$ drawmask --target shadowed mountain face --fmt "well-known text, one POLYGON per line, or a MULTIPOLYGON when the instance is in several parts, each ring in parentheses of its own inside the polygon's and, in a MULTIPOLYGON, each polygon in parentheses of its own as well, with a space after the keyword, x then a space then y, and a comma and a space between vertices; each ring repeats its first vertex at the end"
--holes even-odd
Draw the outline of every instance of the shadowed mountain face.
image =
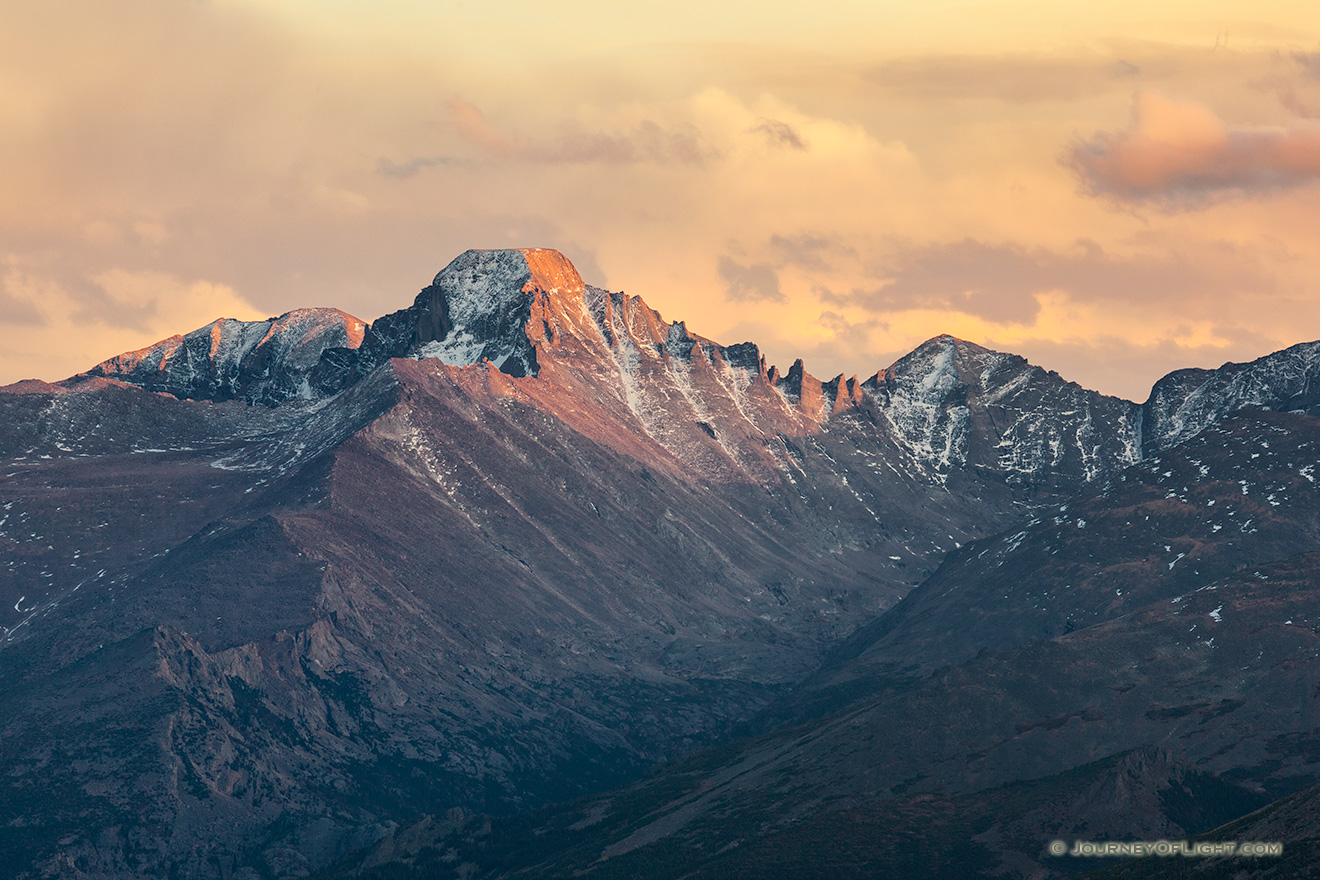
POLYGON ((1293 880, 1313 880, 1320 875, 1320 785, 1313 785, 1198 836, 1197 841, 1247 843, 1276 843, 1282 845, 1282 854, 1250 857, 1235 854, 1231 857, 1201 858, 1180 865, 1175 860, 1152 858, 1133 859, 1095 874, 1097 880, 1136 880, 1173 877, 1182 880, 1262 880, 1266 878, 1289 878, 1293 880))
MULTIPOLYGON (((1068 772, 958 795, 903 795, 813 812, 767 829, 736 814, 711 817, 701 823, 713 850, 694 845, 691 836, 663 836, 640 848, 602 853, 602 843, 655 809, 656 788, 639 785, 597 800, 493 819, 458 814, 426 818, 316 875, 318 880, 526 876, 616 878, 690 877, 699 878, 856 878, 899 877, 914 880, 969 880, 973 878, 1071 876, 1096 866, 1096 861, 1050 856, 1047 845, 1064 832, 1070 840, 1181 839, 1187 832, 1254 809, 1264 798, 1172 759, 1167 751, 1145 747, 1081 766, 1068 772)), ((676 770, 691 779, 712 770, 727 753, 711 752, 683 762, 676 770)), ((671 770, 664 785, 670 795, 682 793, 671 770)))
POLYGON ((470 863, 470 876, 704 877, 810 876, 1061 877, 1099 865, 1051 857, 1044 847, 1051 839, 1177 839, 1320 777, 1315 732, 1320 722, 1320 554, 1315 553, 1317 516, 1309 476, 1320 458, 1320 422, 1302 415, 1250 414, 1233 417, 1192 443, 1165 452, 1156 468, 1130 468, 1111 491, 1068 505, 1090 514, 1078 552, 1088 564, 1052 561, 1060 525, 1051 519, 967 547, 880 622, 898 614, 880 639, 867 632, 784 701, 815 720, 684 758, 626 789, 504 821, 475 820, 406 830, 352 864, 395 863, 404 877, 439 862, 470 863), (1144 591, 1129 599, 1117 573, 1148 565, 1154 555, 1167 573, 1190 561, 1193 576, 1138 577, 1144 591), (1197 544, 1182 556, 1123 531, 1137 515, 1160 541, 1197 544), (914 606, 944 614, 938 627, 926 614, 898 612, 935 584, 948 602, 914 606), (907 669, 876 659, 905 645, 916 661, 907 669), (1011 586, 1020 597, 1016 615, 988 600, 1011 586), (1077 621, 1076 628, 1047 629, 1054 619, 1077 621), (1200 485, 1171 479, 1201 473, 1200 485))
MULTIPOLYGON (((1221 530, 1252 520, 1231 545, 1167 515, 1179 545, 1077 589, 1077 602, 1042 606, 1057 576, 1088 564, 1072 549, 1035 571, 1017 555, 1091 534, 1056 509, 1075 493, 1105 488, 1131 510, 1171 506, 1156 470, 1122 470, 1242 405, 1308 407, 1313 349, 1300 347, 1233 370, 1181 378, 1142 406, 1086 391, 1015 357, 939 336, 869 380, 812 378, 798 361, 782 376, 750 342, 724 347, 664 321, 638 298, 588 287, 556 251, 468 251, 404 308, 367 326, 334 310, 301 310, 263 323, 223 322, 110 361, 61 383, 23 382, 0 393, 0 546, 5 547, 0 692, 9 710, 0 722, 1 820, 12 831, 0 860, 58 876, 293 876, 384 835, 404 819, 453 807, 503 813, 620 784, 656 761, 723 740, 756 717, 801 719, 898 688, 925 729, 864 716, 923 742, 906 760, 950 793, 1021 778, 1031 765, 990 759, 970 776, 944 749, 933 669, 990 648, 1007 651, 1046 637, 1068 646, 1156 600, 1186 592, 1189 565, 1199 578, 1313 538, 1314 523, 1272 502, 1309 486, 1309 473, 1247 458, 1249 469, 1269 467, 1270 499, 1255 474, 1221 530), (964 589, 957 626, 895 629, 880 615, 939 567, 947 552, 1010 527, 1023 538, 961 550, 902 609, 914 621, 940 619, 948 588, 964 589), (1039 582, 1002 601, 986 555, 1039 582), (1129 598, 1097 599, 1113 577, 1129 598)), ((869 797, 908 778, 852 783, 820 771, 821 801, 869 797)), ((1061 752, 1050 773, 1113 753, 1100 745, 1061 752)), ((1207 453, 1219 505, 1244 489, 1207 453)), ((840 756, 857 752, 845 728, 817 738, 840 756)), ((1070 712, 1062 700, 1018 713, 1070 712)), ((992 699, 972 686, 959 700, 992 699)))
POLYGON ((937 572, 888 613, 855 633, 776 711, 790 711, 793 717, 809 717, 838 702, 850 691, 905 687, 943 666, 960 664, 986 649, 1002 649, 1053 638, 1120 617, 1152 602, 1174 599, 1248 566, 1272 563, 1320 546, 1320 495, 1313 484, 1320 453, 1311 418, 1258 413, 1233 417, 1180 445, 1128 469, 1101 490, 1039 512, 1017 530, 950 554, 937 572))

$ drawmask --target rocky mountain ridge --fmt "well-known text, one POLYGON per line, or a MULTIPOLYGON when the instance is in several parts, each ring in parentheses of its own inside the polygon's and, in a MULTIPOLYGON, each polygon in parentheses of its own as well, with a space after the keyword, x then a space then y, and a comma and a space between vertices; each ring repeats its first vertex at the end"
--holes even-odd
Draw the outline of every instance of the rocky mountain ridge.
POLYGON ((721 345, 664 320, 637 297, 590 288, 555 251, 471 251, 454 260, 409 306, 368 325, 333 310, 306 310, 256 324, 222 321, 58 383, 23 382, 0 393, 0 542, 6 579, 0 582, 0 695, 11 713, 0 725, 6 827, 24 829, 2 855, 52 876, 296 876, 420 813, 449 807, 501 813, 573 796, 631 779, 655 762, 726 739, 819 670, 821 662, 935 571, 948 553, 1118 480, 1131 463, 1245 405, 1309 409, 1316 346, 1303 346, 1222 372, 1175 374, 1144 407, 1085 390, 1019 358, 938 336, 869 380, 812 378, 799 360, 782 376, 751 343, 721 345))
POLYGON ((1246 364, 1227 364, 1217 370, 1180 370, 1159 380, 1143 405, 1085 390, 1014 355, 994 352, 947 335, 934 338, 865 381, 839 376, 825 382, 807 374, 800 359, 784 374, 769 366, 753 343, 723 346, 690 334, 682 322, 668 324, 638 298, 586 286, 571 263, 555 250, 467 251, 442 270, 409 307, 367 324, 332 309, 301 309, 267 321, 247 323, 223 319, 187 335, 113 358, 64 383, 73 386, 86 377, 103 377, 188 398, 275 404, 292 399, 324 398, 367 376, 391 358, 435 358, 458 367, 486 363, 512 377, 537 376, 547 357, 562 371, 591 372, 615 385, 631 412, 651 430, 646 414, 654 397, 685 396, 698 419, 710 385, 695 394, 690 382, 695 352, 698 370, 709 365, 728 389, 760 383, 775 389, 797 421, 818 427, 841 413, 866 405, 884 418, 891 436, 932 475, 967 467, 992 469, 1023 485, 1057 481, 1061 472, 1073 486, 1101 481, 1119 469, 1191 436, 1229 413, 1246 407, 1312 412, 1320 406, 1320 343, 1303 343, 1246 364))
POLYGON ((107 378, 179 397, 220 401, 232 399, 271 405, 290 399, 311 399, 316 396, 331 353, 356 349, 362 343, 367 325, 347 313, 327 308, 297 309, 266 321, 248 322, 222 318, 183 336, 173 336, 145 348, 119 355, 64 383, 76 387, 82 378, 107 378))

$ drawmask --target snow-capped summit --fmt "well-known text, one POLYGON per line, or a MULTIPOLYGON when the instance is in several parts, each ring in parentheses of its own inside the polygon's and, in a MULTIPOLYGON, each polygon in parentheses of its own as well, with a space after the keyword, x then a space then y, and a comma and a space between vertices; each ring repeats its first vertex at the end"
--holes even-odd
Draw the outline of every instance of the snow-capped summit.
POLYGON ((546 311, 546 298, 564 299, 580 309, 584 285, 575 267, 558 251, 547 249, 520 249, 512 250, 468 250, 437 274, 431 286, 420 294, 414 308, 421 306, 418 342, 422 343, 417 356, 435 357, 451 365, 468 365, 488 359, 497 367, 515 375, 533 375, 536 370, 535 352, 525 330, 535 308, 546 311))
POLYGON ((537 343, 553 342, 562 330, 581 316, 585 284, 569 260, 554 249, 467 250, 439 272, 409 308, 384 316, 373 324, 358 361, 358 376, 391 357, 436 358, 454 367, 489 362, 513 377, 537 375, 537 343))
POLYGON ((1139 458, 1137 404, 1086 390, 1015 355, 993 351, 947 334, 927 341, 867 382, 900 443, 919 461, 942 473, 968 466, 992 468, 1004 472, 1012 484, 1037 485, 1059 480, 1087 483, 1104 478, 1139 458))
POLYGON ((248 322, 222 318, 182 336, 175 335, 140 350, 128 352, 104 361, 81 376, 112 378, 152 391, 167 392, 177 397, 218 400, 241 399, 251 403, 273 404, 291 398, 318 396, 311 379, 328 350, 352 351, 364 340, 367 323, 335 308, 300 308, 264 321, 248 322))

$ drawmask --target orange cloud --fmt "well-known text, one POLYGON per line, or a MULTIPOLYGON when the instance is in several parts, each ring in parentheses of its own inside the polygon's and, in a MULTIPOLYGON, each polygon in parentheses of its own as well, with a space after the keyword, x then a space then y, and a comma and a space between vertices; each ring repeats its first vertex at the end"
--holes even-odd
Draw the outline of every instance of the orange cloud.
POLYGON ((1320 125, 1308 123, 1289 128, 1232 128, 1202 104, 1174 101, 1148 90, 1135 94, 1132 125, 1118 132, 1103 132, 1069 150, 1064 161, 1080 174, 1093 194, 1105 194, 1131 201, 1160 201, 1170 204, 1196 204, 1216 195, 1268 190, 1304 184, 1320 178, 1320 125))
POLYGON ((789 124, 779 120, 771 119, 763 119, 751 131, 762 134, 771 145, 785 147, 798 150, 808 150, 808 145, 798 132, 789 124))

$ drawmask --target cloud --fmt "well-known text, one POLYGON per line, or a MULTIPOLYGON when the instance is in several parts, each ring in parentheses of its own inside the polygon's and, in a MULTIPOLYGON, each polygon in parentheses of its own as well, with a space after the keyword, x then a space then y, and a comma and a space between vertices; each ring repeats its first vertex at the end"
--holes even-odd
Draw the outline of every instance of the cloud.
POLYGON ((727 255, 720 255, 717 266, 720 277, 726 282, 726 299, 737 302, 785 302, 786 298, 780 288, 778 275, 772 266, 766 263, 746 265, 742 265, 727 255))
POLYGON ((376 173, 382 176, 403 179, 413 177, 423 169, 450 164, 454 160, 444 156, 427 156, 423 157, 412 157, 402 162, 396 162, 386 157, 381 157, 378 161, 376 167, 376 173))
POLYGON ((889 325, 874 316, 856 322, 833 310, 824 310, 819 316, 817 323, 832 334, 828 341, 829 346, 836 349, 840 348, 848 352, 865 351, 871 343, 872 334, 877 330, 887 330, 889 325))
POLYGON ((769 242, 777 265, 783 266, 792 265, 809 270, 823 272, 832 268, 825 255, 851 255, 855 253, 852 248, 837 239, 825 236, 807 233, 785 236, 776 233, 771 235, 769 242))
POLYGON ((934 27, 922 40, 890 39, 841 51, 805 50, 800 22, 778 43, 737 17, 738 40, 718 46, 687 22, 672 45, 647 44, 621 13, 608 40, 581 40, 583 26, 604 26, 594 10, 512 20, 446 4, 416 4, 436 26, 404 26, 400 11, 361 13, 360 26, 310 12, 307 3, 68 0, 59 4, 19 2, 0 30, 0 164, 8 171, 0 213, 0 317, 13 325, 0 356, 0 381, 35 374, 58 379, 99 359, 242 309, 266 317, 297 306, 335 305, 368 320, 401 307, 447 262, 468 247, 556 246, 578 262, 586 280, 622 286, 713 339, 754 339, 784 364, 803 354, 823 373, 870 371, 940 331, 1004 342, 1103 335, 1165 338, 1190 315, 1268 331, 1271 340, 1320 335, 1320 303, 1309 290, 1320 265, 1307 237, 1318 189, 1196 214, 1115 211, 1079 193, 1057 150, 1073 132, 1124 126, 1102 115, 1142 86, 1205 96, 1225 119, 1295 122, 1266 87, 1291 84, 1301 105, 1320 107, 1319 61, 1291 53, 1316 47, 1278 42, 1279 50, 1221 51, 1134 39, 1068 53, 1068 39, 1039 43, 1005 18, 1005 37, 968 42, 934 27))
POLYGON ((111 268, 85 280, 67 273, 56 280, 41 267, 20 266, 9 260, 0 287, 0 325, 21 324, 21 331, 6 334, 7 343, 0 351, 0 385, 18 378, 37 376, 51 381, 75 374, 121 352, 143 347, 171 335, 189 332, 222 316, 254 321, 267 317, 229 287, 201 280, 186 281, 166 273, 111 268), (16 300, 27 312, 16 315, 7 308, 6 298, 16 300))
POLYGON ((0 325, 27 327, 43 326, 48 323, 47 319, 30 300, 17 296, 10 291, 10 280, 6 278, 0 278, 0 325))
POLYGON ((1059 287, 1060 271, 1068 261, 1056 255, 1028 249, 1018 245, 991 245, 970 239, 954 242, 920 246, 901 246, 883 262, 879 272, 888 278, 881 287, 868 291, 856 291, 846 299, 871 311, 884 312, 918 308, 954 309, 1002 323, 1028 323, 1035 317, 1039 306, 1033 294, 1041 290, 1059 287))
POLYGON ((1072 250, 1060 251, 1011 243, 992 244, 968 238, 959 241, 922 244, 895 242, 873 271, 885 279, 881 287, 821 296, 824 301, 840 305, 855 305, 875 313, 920 309, 946 309, 974 315, 1002 324, 1028 324, 1036 318, 1040 307, 1039 294, 1060 291, 1080 303, 1172 304, 1194 302, 1204 304, 1220 298, 1278 290, 1277 280, 1253 253, 1222 243, 1207 244, 1190 255, 1160 251, 1127 255, 1113 254, 1091 240, 1078 240, 1072 250))
POLYGON ((1138 402, 1145 402, 1155 381, 1173 371, 1190 367, 1216 368, 1228 361, 1249 361, 1279 347, 1276 341, 1242 328, 1216 327, 1219 340, 1214 343, 1191 341, 1181 343, 1172 337, 1143 343, 1111 335, 1101 335, 1094 338, 1027 339, 998 342, 991 337, 983 340, 988 347, 1020 354, 1036 364, 1059 369, 1064 377, 1087 388, 1100 390, 1138 402))
POLYGON ((558 136, 541 140, 502 131, 489 122, 478 106, 461 99, 455 99, 448 104, 456 129, 461 136, 500 157, 537 162, 619 165, 642 163, 701 166, 714 152, 703 145, 696 129, 688 124, 666 129, 651 119, 642 119, 623 131, 594 131, 585 129, 575 122, 563 122, 558 136))
POLYGON ((768 142, 773 146, 780 146, 798 150, 804 150, 809 149, 807 143, 795 128, 787 123, 774 119, 763 119, 750 132, 763 134, 768 142))
POLYGON ((1134 97, 1131 125, 1117 132, 1101 132, 1069 149, 1063 161, 1078 173, 1092 194, 1112 196, 1132 202, 1159 202, 1171 207, 1199 205, 1214 197, 1280 189, 1310 183, 1320 177, 1320 124, 1306 123, 1287 128, 1250 128, 1229 126, 1201 103, 1172 101, 1153 91, 1140 91, 1134 97))
POLYGON ((1292 56, 1295 62, 1302 67, 1306 74, 1311 77, 1316 79, 1320 79, 1320 52, 1295 52, 1292 56))

